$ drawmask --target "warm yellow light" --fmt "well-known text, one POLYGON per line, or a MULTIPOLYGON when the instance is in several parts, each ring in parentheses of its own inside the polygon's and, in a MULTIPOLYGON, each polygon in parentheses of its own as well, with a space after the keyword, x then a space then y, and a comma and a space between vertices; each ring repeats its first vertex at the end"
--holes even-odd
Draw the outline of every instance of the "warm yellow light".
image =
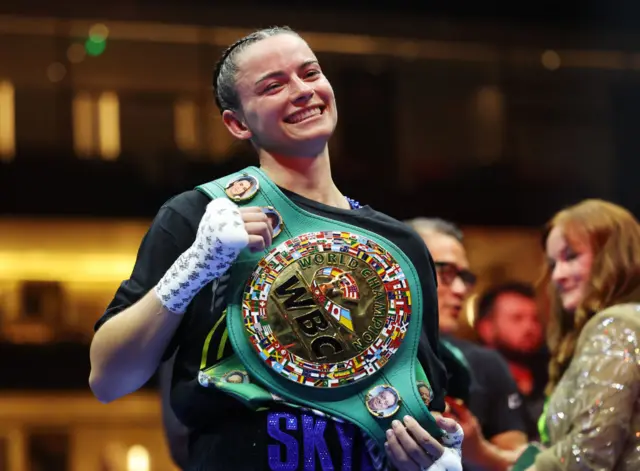
POLYGON ((8 81, 4 81, 0 80, 0 160, 9 161, 15 157, 16 144, 15 129, 15 90, 13 84, 8 81))
POLYGON ((83 44, 77 43, 73 43, 75 44, 71 44, 67 50, 67 57, 70 62, 76 64, 81 62, 85 59, 86 55, 86 50, 83 44))
POLYGON ((149 453, 146 448, 140 445, 135 445, 130 447, 127 453, 127 471, 150 471, 150 460, 149 453))
POLYGON ((135 261, 135 253, 88 253, 64 251, 50 251, 24 250, 19 252, 15 251, 0 251, 0 280, 31 280, 73 282, 83 281, 90 282, 116 282, 129 278, 135 261))
POLYGON ((74 149, 77 156, 86 158, 94 155, 94 144, 95 140, 94 133, 95 121, 94 104, 90 95, 86 92, 78 92, 74 98, 72 106, 73 126, 74 149))
POLYGON ((542 64, 546 69, 551 70, 557 70, 561 65, 561 59, 558 53, 552 50, 547 50, 542 54, 541 59, 542 64))
POLYGON ((106 160, 115 160, 119 156, 121 151, 120 132, 120 119, 119 102, 117 94, 113 92, 105 92, 100 95, 98 102, 99 145, 100 155, 106 160))
POLYGON ((107 26, 103 24, 95 24, 90 28, 89 33, 89 37, 93 39, 103 40, 107 38, 109 34, 109 30, 107 26))
POLYGON ((485 164, 490 164, 499 160, 502 156, 502 149, 504 129, 504 112, 505 106, 503 92, 496 86, 483 86, 477 91, 475 102, 476 131, 475 138, 475 143, 476 153, 481 162, 485 164))
POLYGON ((189 153, 198 151, 198 131, 197 127, 198 119, 197 115, 198 111, 197 105, 191 100, 180 100, 174 104, 174 132, 176 145, 181 151, 189 153))
POLYGON ((478 296, 477 294, 473 294, 473 295, 469 297, 464 306, 464 312, 466 320, 469 326, 474 327, 476 319, 476 303, 478 296))

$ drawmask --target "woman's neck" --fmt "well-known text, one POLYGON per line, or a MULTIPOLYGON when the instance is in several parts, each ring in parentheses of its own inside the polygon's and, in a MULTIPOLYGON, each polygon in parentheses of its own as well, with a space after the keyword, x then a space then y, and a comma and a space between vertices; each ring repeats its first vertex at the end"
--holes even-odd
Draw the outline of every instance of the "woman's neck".
POLYGON ((340 192, 332 180, 329 156, 326 151, 316 157, 282 157, 262 152, 260 156, 260 167, 271 180, 277 185, 307 198, 331 206, 346 209, 350 208, 349 204, 344 196, 340 192))

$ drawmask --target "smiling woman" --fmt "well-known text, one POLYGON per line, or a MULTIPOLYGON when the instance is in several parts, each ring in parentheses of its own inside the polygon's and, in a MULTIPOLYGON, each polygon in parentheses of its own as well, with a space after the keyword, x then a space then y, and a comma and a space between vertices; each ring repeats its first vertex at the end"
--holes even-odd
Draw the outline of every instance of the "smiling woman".
POLYGON ((325 151, 326 142, 333 133, 337 122, 337 111, 334 93, 331 85, 324 75, 313 52, 299 35, 287 28, 273 28, 255 33, 237 42, 226 51, 217 68, 214 77, 216 88, 216 101, 220 107, 224 123, 234 137, 243 140, 250 140, 259 152, 262 161, 270 156, 281 156, 314 157, 325 151))
MULTIPOLYGON (((418 235, 400 222, 344 196, 333 182, 327 143, 336 129, 338 113, 333 89, 309 45, 288 27, 275 27, 252 33, 227 48, 214 70, 213 85, 225 128, 236 138, 251 143, 259 156, 260 168, 249 167, 172 198, 160 210, 140 248, 132 276, 124 281, 98 324, 91 349, 91 387, 97 397, 106 403, 138 389, 176 351, 170 400, 177 417, 190 429, 188 470, 250 470, 383 469, 388 465, 383 449, 389 433, 405 430, 402 424, 387 432, 390 418, 416 417, 411 427, 440 437, 443 433, 418 391, 417 377, 431 389, 430 409, 443 412, 446 375, 437 352, 437 311, 434 269, 426 247, 418 235), (382 415, 363 399, 378 388, 387 391, 371 404, 384 408, 382 415), (278 227, 273 227, 268 212, 278 215, 278 227), (245 381, 229 381, 232 373, 245 381)), ((431 455, 421 452, 393 463, 400 471, 427 468, 446 452, 437 443, 431 455)), ((399 439, 406 445, 407 432, 399 439)))
POLYGON ((526 471, 541 471, 597 469, 616 471, 640 470, 640 434, 640 415, 637 406, 640 395, 640 336, 640 223, 630 212, 619 206, 602 200, 587 200, 556 213, 543 234, 548 263, 545 279, 553 301, 549 344, 552 356, 549 367, 548 400, 539 423, 540 434, 548 448, 534 456, 535 463, 526 471))

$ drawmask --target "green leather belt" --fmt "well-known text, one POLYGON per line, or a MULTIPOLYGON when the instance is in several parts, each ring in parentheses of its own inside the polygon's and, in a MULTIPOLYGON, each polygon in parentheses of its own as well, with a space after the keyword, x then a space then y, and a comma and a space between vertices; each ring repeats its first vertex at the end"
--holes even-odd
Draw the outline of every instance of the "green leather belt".
POLYGON ((239 205, 261 206, 275 218, 276 229, 272 247, 256 255, 245 249, 231 268, 227 294, 227 330, 235 355, 200 371, 200 382, 219 388, 254 408, 268 407, 278 400, 297 407, 309 408, 353 423, 383 446, 392 420, 411 415, 436 438, 442 434, 418 390, 418 382, 431 389, 417 356, 422 319, 422 291, 416 270, 407 256, 392 242, 371 231, 305 211, 290 201, 260 169, 250 168, 196 188, 212 198, 229 197, 239 205))

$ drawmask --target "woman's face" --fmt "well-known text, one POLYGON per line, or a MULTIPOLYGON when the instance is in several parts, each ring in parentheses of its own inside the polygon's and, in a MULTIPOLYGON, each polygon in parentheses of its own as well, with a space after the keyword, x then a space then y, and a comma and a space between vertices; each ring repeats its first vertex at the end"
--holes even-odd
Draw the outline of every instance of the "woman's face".
POLYGON ((586 295, 588 283, 590 278, 593 259, 593 252, 587 240, 577 240, 570 244, 561 227, 555 226, 550 232, 546 242, 546 253, 551 269, 551 279, 557 290, 565 310, 572 312, 581 304, 586 295))
POLYGON ((236 196, 240 196, 241 195, 251 187, 251 183, 249 181, 245 180, 239 180, 235 182, 234 182, 230 188, 229 187, 229 191, 232 195, 236 196))
POLYGON ((329 82, 322 72, 314 54, 305 41, 293 34, 281 34, 255 42, 236 57, 237 66, 236 87, 242 109, 234 112, 228 110, 223 113, 225 123, 233 135, 240 139, 252 139, 255 145, 275 155, 292 156, 314 156, 323 151, 337 124, 337 112, 334 93, 329 82))

